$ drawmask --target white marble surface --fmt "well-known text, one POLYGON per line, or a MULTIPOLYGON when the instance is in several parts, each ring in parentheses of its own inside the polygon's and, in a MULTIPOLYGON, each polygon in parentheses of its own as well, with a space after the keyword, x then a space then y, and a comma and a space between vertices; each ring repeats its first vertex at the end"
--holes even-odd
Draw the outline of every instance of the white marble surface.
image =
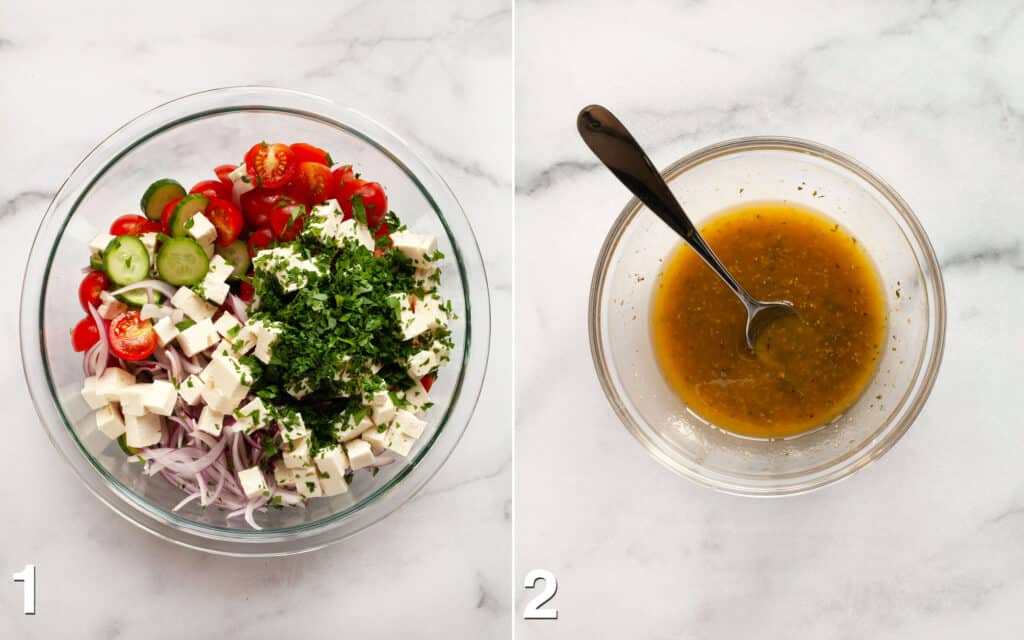
MULTIPOLYGON (((1019 410, 1024 278, 1022 192, 1024 165, 1024 4, 1017 2, 636 2, 517 2, 517 362, 516 515, 517 580, 535 566, 553 570, 559 578, 558 622, 518 622, 519 638, 809 638, 1024 638, 1024 439, 1019 410), (879 462, 844 482, 802 497, 760 501, 721 495, 677 477, 654 462, 619 424, 600 391, 590 360, 586 332, 586 300, 591 272, 603 236, 627 199, 624 189, 590 157, 575 133, 575 113, 591 101, 615 108, 661 166, 705 144, 741 135, 778 134, 810 138, 845 151, 873 168, 904 196, 924 222, 942 262, 950 303, 945 361, 930 402, 905 438, 879 462)), ((532 592, 518 591, 517 618, 532 592)))
POLYGON ((511 629, 512 531, 512 445, 511 388, 513 132, 493 125, 513 121, 512 2, 307 2, 233 3, 199 2, 152 3, 2 2, 0 8, 0 166, 0 280, 7 303, 0 314, 1 382, 6 450, 0 469, 5 521, 0 540, 0 638, 89 638, 362 637, 503 637, 511 629), (338 546, 291 559, 245 560, 213 557, 170 545, 124 522, 91 496, 65 467, 39 427, 22 378, 17 342, 17 299, 31 238, 51 196, 76 163, 97 141, 136 114, 174 97, 206 88, 236 84, 267 84, 314 92, 369 113, 412 141, 437 166, 462 201, 478 233, 492 285, 494 347, 490 375, 472 426, 450 462, 417 499, 388 519, 338 546), (21 588, 8 577, 27 563, 38 564, 38 615, 21 616, 21 588))

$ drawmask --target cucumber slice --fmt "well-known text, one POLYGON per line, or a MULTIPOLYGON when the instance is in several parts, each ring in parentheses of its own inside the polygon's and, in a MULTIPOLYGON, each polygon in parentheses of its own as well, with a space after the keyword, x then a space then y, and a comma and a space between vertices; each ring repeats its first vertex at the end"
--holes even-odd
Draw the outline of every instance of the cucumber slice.
POLYGON ((193 238, 171 238, 164 241, 157 254, 156 261, 157 270, 161 279, 175 286, 190 286, 200 283, 207 273, 209 266, 209 261, 203 248, 193 238))
MULTIPOLYGON (((149 293, 147 289, 142 288, 120 294, 115 297, 120 301, 134 307, 140 308, 145 304, 149 303, 149 293)), ((153 304, 160 304, 163 300, 164 295, 157 291, 153 291, 153 304)))
POLYGON ((149 254, 145 246, 137 236, 123 235, 114 238, 108 245, 103 254, 104 271, 112 282, 121 286, 134 283, 149 277, 150 267, 150 259, 149 254))
POLYGON ((197 213, 203 212, 210 202, 205 195, 199 194, 191 194, 182 198, 175 207, 169 222, 169 228, 172 236, 181 238, 187 236, 187 230, 185 223, 193 216, 197 213))
POLYGON ((251 262, 246 243, 236 240, 227 246, 216 248, 216 253, 224 258, 228 263, 232 264, 234 268, 229 277, 230 280, 236 280, 248 273, 251 262))
POLYGON ((163 209, 171 200, 182 197, 187 193, 181 184, 172 179, 165 178, 153 182, 147 189, 141 198, 140 205, 146 217, 152 220, 160 220, 163 209))

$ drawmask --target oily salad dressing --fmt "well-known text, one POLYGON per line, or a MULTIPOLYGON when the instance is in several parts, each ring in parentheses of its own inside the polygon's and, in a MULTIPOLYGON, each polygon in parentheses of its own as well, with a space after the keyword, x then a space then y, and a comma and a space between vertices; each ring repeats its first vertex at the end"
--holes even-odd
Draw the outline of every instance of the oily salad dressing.
POLYGON ((794 435, 830 422, 858 398, 874 374, 885 338, 886 306, 882 287, 871 260, 854 237, 818 212, 788 202, 763 202, 741 206, 718 215, 700 231, 731 273, 757 298, 792 301, 798 315, 773 322, 761 336, 753 354, 744 343, 745 312, 740 302, 690 248, 682 246, 668 259, 654 295, 651 326, 655 353, 666 379, 689 407, 715 425, 749 437, 781 437, 794 435))
POLYGON ((84 353, 83 399, 95 410, 95 428, 112 439, 151 476, 159 474, 186 493, 176 510, 191 502, 217 507, 259 529, 253 513, 347 492, 355 472, 372 472, 410 453, 425 431, 430 387, 453 345, 448 329, 451 306, 436 293, 442 256, 433 237, 407 231, 389 207, 382 185, 359 178, 348 165, 332 168, 332 157, 314 145, 258 143, 251 148, 241 164, 216 167, 217 180, 201 180, 188 193, 175 179, 158 179, 143 193, 139 214, 123 215, 90 243, 91 259, 78 291, 86 316, 72 331, 72 348, 84 353))

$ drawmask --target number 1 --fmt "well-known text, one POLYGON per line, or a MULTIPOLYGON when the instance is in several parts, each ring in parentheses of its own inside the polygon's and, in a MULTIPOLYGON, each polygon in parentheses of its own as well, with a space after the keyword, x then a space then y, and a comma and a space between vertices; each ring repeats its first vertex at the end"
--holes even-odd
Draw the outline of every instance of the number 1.
POLYGON ((12 574, 12 578, 14 582, 23 582, 23 612, 27 615, 35 615, 35 565, 29 563, 22 571, 12 574))

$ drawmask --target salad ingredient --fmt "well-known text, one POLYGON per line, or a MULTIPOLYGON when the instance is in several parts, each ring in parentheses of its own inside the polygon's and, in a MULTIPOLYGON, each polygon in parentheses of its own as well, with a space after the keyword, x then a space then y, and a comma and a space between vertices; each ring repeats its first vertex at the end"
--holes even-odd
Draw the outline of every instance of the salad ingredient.
POLYGON ((268 144, 264 142, 255 145, 248 151, 245 157, 246 173, 256 180, 257 186, 271 188, 282 186, 289 182, 295 174, 297 167, 294 152, 285 144, 268 144))
POLYGON ((109 280, 103 271, 93 270, 86 274, 80 284, 78 292, 80 303, 84 311, 88 311, 90 305, 97 308, 101 303, 101 293, 109 287, 109 280))
MULTIPOLYGON (((143 360, 153 353, 157 345, 157 338, 150 321, 142 319, 138 311, 134 310, 128 310, 114 318, 109 328, 110 348, 114 355, 124 360, 131 361, 143 360)), ((144 445, 131 445, 135 446, 146 446, 144 445)))
POLYGON ((209 270, 209 260, 206 252, 195 239, 188 237, 169 238, 163 242, 157 254, 156 265, 157 271, 160 277, 169 284, 177 286, 200 284, 209 270))
POLYGON ((268 227, 262 227, 253 232, 247 243, 248 252, 250 256, 255 256, 259 251, 268 247, 274 242, 275 238, 273 230, 268 227))
POLYGON ((247 224, 256 228, 268 226, 270 213, 278 204, 284 195, 284 189, 269 189, 257 188, 247 192, 240 197, 240 206, 247 224))
POLYGON ((177 237, 183 237, 187 235, 192 226, 187 226, 194 216, 205 211, 209 203, 209 198, 202 194, 189 194, 178 201, 173 210, 167 224, 170 235, 177 237))
POLYGON ((329 154, 323 149, 307 143, 296 143, 289 145, 295 156, 295 162, 299 164, 307 162, 314 162, 325 166, 329 168, 333 163, 329 154))
POLYGON ((86 317, 79 321, 72 330, 72 342, 73 350, 77 352, 85 351, 91 348, 100 341, 99 330, 92 317, 86 317))
POLYGON ((132 214, 128 214, 115 219, 110 228, 110 234, 114 236, 131 235, 139 236, 147 232, 155 232, 159 231, 161 227, 158 222, 150 220, 143 216, 132 214))
POLYGON ((299 166, 296 178, 298 200, 312 206, 321 203, 332 197, 332 174, 328 166, 319 162, 303 162, 299 166))
POLYGON ((220 180, 204 180, 193 186, 189 191, 190 194, 201 194, 211 198, 230 199, 232 194, 232 186, 230 182, 226 183, 220 180))
POLYGON ((306 213, 306 206, 289 200, 282 200, 270 213, 268 222, 276 238, 281 241, 289 242, 295 239, 302 230, 306 213))
POLYGON ((204 213, 216 230, 216 244, 220 247, 226 247, 236 240, 244 227, 245 222, 239 209, 229 200, 216 197, 211 197, 204 213))
POLYGON ((164 208, 169 202, 185 195, 184 187, 176 181, 171 179, 161 179, 152 183, 145 191, 140 202, 140 208, 149 220, 160 220, 164 208))
POLYGON ((144 279, 149 275, 150 265, 150 257, 147 248, 139 238, 131 235, 115 236, 107 246, 103 253, 103 264, 104 270, 110 281, 118 285, 127 285, 144 279))
POLYGON ((231 178, 229 177, 231 173, 235 171, 238 167, 237 165, 227 164, 217 166, 214 170, 214 172, 220 181, 231 187, 233 184, 231 178))
POLYGON ((216 250, 216 254, 221 256, 225 261, 233 267, 232 271, 227 278, 230 280, 238 280, 247 274, 251 265, 251 261, 246 243, 236 239, 225 246, 218 246, 216 250))

